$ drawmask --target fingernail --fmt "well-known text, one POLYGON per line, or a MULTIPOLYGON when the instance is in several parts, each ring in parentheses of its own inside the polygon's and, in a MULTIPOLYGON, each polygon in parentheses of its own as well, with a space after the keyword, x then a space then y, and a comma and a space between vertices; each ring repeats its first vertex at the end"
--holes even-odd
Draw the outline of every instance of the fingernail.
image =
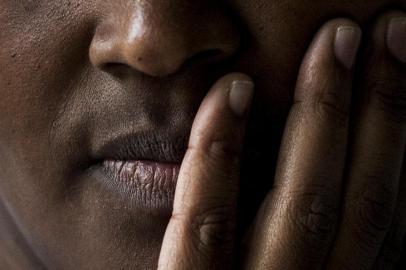
POLYGON ((406 18, 400 18, 392 18, 388 26, 387 39, 387 45, 389 50, 393 55, 394 56, 401 61, 401 62, 406 63, 406 18))
POLYGON ((342 26, 337 29, 335 40, 335 54, 338 61, 348 69, 352 69, 354 64, 361 40, 361 30, 359 27, 351 26, 342 26))
POLYGON ((229 96, 229 102, 231 110, 239 117, 244 116, 247 112, 252 100, 254 92, 254 83, 250 81, 233 81, 231 85, 229 96))

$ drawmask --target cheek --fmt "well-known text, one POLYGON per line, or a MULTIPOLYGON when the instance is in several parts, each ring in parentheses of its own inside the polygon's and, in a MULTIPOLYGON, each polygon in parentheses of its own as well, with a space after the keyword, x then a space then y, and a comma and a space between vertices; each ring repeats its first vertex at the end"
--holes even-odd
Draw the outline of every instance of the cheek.
POLYGON ((272 183, 262 175, 272 175, 275 168, 271 166, 276 164, 280 142, 284 127, 284 121, 288 113, 294 93, 297 74, 303 57, 314 35, 322 24, 333 18, 340 17, 348 17, 353 18, 363 26, 367 26, 371 18, 381 10, 386 8, 391 2, 406 6, 406 0, 389 1, 385 0, 361 0, 353 2, 336 0, 328 1, 317 0, 307 1, 296 1, 292 0, 272 1, 262 0, 254 1, 234 0, 233 4, 236 11, 241 18, 247 34, 245 38, 250 45, 242 57, 240 64, 243 70, 254 77, 258 91, 256 93, 257 97, 247 134, 247 161, 243 173, 242 189, 246 192, 241 200, 246 203, 242 216, 249 217, 255 212, 266 192, 272 183), (251 186, 249 179, 259 179, 255 187, 251 186), (258 186, 262 186, 263 194, 258 194, 258 186))
POLYGON ((406 0, 361 0, 353 2, 336 0, 330 1, 315 0, 309 1, 299 1, 287 0, 270 1, 264 0, 250 1, 236 0, 231 3, 241 19, 247 34, 244 39, 250 44, 249 49, 242 57, 241 62, 244 70, 255 78, 261 92, 261 100, 265 100, 275 118, 281 113, 285 114, 290 106, 294 90, 298 70, 303 57, 314 35, 322 24, 333 18, 340 17, 351 17, 362 25, 366 26, 371 18, 380 10, 387 8, 391 6, 406 6, 406 0))
POLYGON ((11 210, 20 224, 34 226, 39 217, 33 217, 33 213, 37 213, 36 209, 45 209, 51 205, 50 199, 60 187, 56 182, 62 179, 60 165, 51 157, 49 149, 49 136, 53 121, 61 107, 61 103, 66 95, 70 95, 74 89, 72 87, 86 68, 87 51, 92 23, 92 14, 85 14, 85 8, 76 9, 65 6, 68 1, 23 1, 0 0, 0 151, 0 198, 10 204, 11 210), (24 6, 30 2, 37 2, 36 6, 24 6), (22 6, 17 5, 16 2, 21 2, 22 6))
POLYGON ((84 28, 92 25, 84 20, 91 20, 91 16, 83 14, 82 9, 75 10, 65 8, 62 4, 68 1, 33 1, 38 3, 37 6, 26 9, 15 4, 8 6, 3 1, 0 5, 3 10, 0 14, 0 44, 2 44, 0 51, 0 87, 1 91, 0 108, 1 119, 0 126, 0 144, 4 142, 17 145, 31 138, 39 142, 49 130, 52 120, 55 116, 63 95, 68 95, 71 91, 70 87, 73 81, 78 79, 79 75, 83 70, 87 52, 89 29, 84 28))
POLYGON ((244 39, 249 44, 248 49, 242 56, 240 64, 246 72, 253 76, 257 86, 260 91, 256 93, 264 104, 260 107, 266 108, 267 112, 274 119, 280 118, 287 113, 289 107, 291 102, 298 70, 302 58, 311 38, 310 34, 318 25, 320 20, 314 16, 308 18, 303 14, 308 14, 307 8, 295 1, 245 1, 239 0, 235 2, 235 8, 238 12, 244 26, 246 35, 244 39))

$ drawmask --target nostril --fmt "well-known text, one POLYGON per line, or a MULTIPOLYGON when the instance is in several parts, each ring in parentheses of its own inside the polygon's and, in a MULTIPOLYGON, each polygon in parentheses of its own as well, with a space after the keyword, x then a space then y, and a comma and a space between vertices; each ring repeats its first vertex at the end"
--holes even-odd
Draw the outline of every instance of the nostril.
MULTIPOLYGON (((210 50, 202 51, 185 60, 183 64, 183 67, 191 65, 210 64, 221 61, 228 56, 222 50, 218 49, 212 49, 210 50)), ((126 63, 114 62, 108 62, 100 65, 99 64, 99 68, 103 71, 112 74, 113 76, 121 78, 135 71, 134 69, 126 63)), ((137 70, 138 73, 143 71, 137 70)), ((140 61, 137 58, 136 61, 140 61)))
POLYGON ((134 8, 122 14, 123 18, 119 20, 102 20, 97 27, 89 52, 91 61, 94 67, 115 75, 128 75, 136 73, 154 77, 165 77, 177 73, 186 66, 216 64, 233 56, 239 49, 240 35, 232 20, 223 14, 221 9, 214 9, 210 4, 210 11, 203 12, 204 22, 191 23, 190 13, 194 14, 195 5, 172 5, 168 3, 160 5, 150 9, 134 8), (185 13, 185 7, 194 9, 185 13), (135 36, 133 29, 137 30, 135 36))

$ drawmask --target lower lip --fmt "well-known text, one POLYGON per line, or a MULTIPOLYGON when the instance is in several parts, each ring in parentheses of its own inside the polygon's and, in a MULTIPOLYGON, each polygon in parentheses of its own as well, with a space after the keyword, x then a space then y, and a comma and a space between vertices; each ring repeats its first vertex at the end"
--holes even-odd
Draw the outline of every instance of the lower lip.
POLYGON ((180 164, 162 163, 158 162, 137 160, 131 161, 105 160, 99 167, 98 172, 101 172, 103 177, 109 188, 124 196, 124 198, 136 204, 135 206, 155 213, 159 212, 167 214, 172 209, 175 190, 180 168, 180 164))

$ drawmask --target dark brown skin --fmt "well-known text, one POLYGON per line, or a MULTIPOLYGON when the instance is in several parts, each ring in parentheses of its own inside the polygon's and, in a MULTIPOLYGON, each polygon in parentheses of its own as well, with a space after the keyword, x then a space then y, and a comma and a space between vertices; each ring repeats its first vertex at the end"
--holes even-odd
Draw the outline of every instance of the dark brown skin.
POLYGON ((406 61, 388 46, 388 25, 392 18, 405 18, 406 0, 314 1, 233 0, 221 4, 217 1, 147 0, 130 1, 84 0, 0 0, 0 269, 157 269, 216 269, 227 269, 237 262, 244 269, 392 269, 406 230, 406 177, 402 172, 406 135, 406 61), (183 161, 175 196, 173 213, 153 215, 135 208, 131 202, 106 189, 86 174, 93 141, 124 130, 150 130, 180 138, 189 137, 194 122, 186 156, 183 161), (355 66, 348 67, 338 60, 332 48, 336 31, 339 26, 360 28, 363 38, 355 66), (238 117, 230 110, 225 92, 233 80, 254 81, 255 95, 250 112, 238 117))

